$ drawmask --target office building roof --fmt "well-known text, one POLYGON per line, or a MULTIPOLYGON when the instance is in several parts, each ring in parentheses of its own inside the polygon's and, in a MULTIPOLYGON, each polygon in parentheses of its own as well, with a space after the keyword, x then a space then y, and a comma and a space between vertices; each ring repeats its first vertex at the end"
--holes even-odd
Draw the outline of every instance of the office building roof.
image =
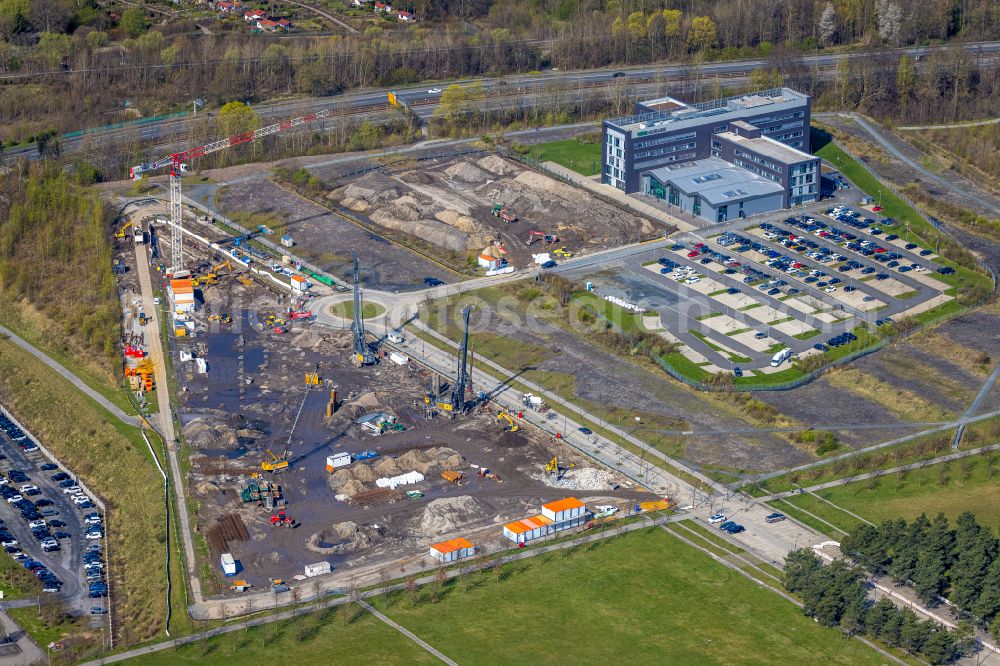
MULTIPOLYGON (((608 120, 609 124, 623 131, 635 132, 639 135, 703 125, 709 117, 711 122, 722 123, 740 119, 748 115, 771 111, 776 112, 801 106, 809 97, 789 88, 782 87, 750 94, 725 98, 689 105, 683 105, 679 108, 670 108, 608 120)), ((647 106, 661 102, 668 98, 646 102, 639 102, 640 106, 647 106)))
POLYGON ((719 138, 727 140, 735 144, 743 146, 756 153, 773 159, 785 164, 793 164, 808 160, 816 159, 814 156, 767 137, 750 138, 730 132, 722 132, 717 134, 719 138))
POLYGON ((687 195, 697 195, 712 207, 773 194, 782 194, 784 190, 780 184, 759 176, 749 171, 718 158, 708 158, 652 170, 649 173, 662 183, 669 183, 687 195))

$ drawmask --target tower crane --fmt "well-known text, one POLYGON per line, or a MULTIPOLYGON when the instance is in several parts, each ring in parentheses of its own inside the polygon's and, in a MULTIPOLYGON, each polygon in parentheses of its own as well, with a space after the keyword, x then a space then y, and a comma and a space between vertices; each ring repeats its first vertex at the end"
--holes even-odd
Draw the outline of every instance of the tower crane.
POLYGON ((217 141, 165 156, 153 162, 146 162, 130 168, 129 177, 137 181, 143 174, 166 167, 170 167, 170 203, 169 207, 171 232, 171 274, 183 268, 182 235, 181 176, 188 168, 188 161, 240 144, 254 141, 261 137, 277 133, 330 115, 334 109, 326 109, 295 118, 283 120, 257 129, 239 134, 217 141))
POLYGON ((376 360, 367 343, 363 320, 363 306, 360 289, 359 264, 359 257, 354 253, 354 308, 352 330, 354 337, 354 361, 360 366, 375 364, 376 360))

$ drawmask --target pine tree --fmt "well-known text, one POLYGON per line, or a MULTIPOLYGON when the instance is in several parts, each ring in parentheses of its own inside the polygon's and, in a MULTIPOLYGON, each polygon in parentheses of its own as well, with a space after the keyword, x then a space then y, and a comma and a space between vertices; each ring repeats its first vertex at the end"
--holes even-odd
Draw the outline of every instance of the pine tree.
POLYGON ((991 622, 995 619, 1000 618, 1000 558, 995 558, 989 568, 980 585, 980 594, 972 609, 975 615, 985 622, 991 622))
POLYGON ((995 560, 998 546, 997 541, 989 528, 982 528, 976 523, 975 528, 964 533, 961 528, 956 532, 957 560, 949 572, 951 584, 950 600, 961 608, 968 610, 973 608, 984 589, 983 584, 991 565, 995 560))

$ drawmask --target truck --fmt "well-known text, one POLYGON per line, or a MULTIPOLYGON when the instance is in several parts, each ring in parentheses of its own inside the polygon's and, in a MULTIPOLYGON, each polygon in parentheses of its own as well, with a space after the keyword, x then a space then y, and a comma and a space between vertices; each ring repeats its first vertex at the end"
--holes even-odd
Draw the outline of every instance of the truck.
POLYGON ((777 367, 781 365, 784 361, 791 357, 791 349, 785 348, 774 355, 770 363, 771 367, 777 367))

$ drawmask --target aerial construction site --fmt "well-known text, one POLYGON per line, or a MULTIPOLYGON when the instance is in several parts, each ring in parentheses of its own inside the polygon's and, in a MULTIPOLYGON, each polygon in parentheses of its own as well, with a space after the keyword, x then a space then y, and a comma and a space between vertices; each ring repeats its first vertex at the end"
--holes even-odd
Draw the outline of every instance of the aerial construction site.
MULTIPOLYGON (((430 546, 462 538, 475 546, 465 554, 495 552, 525 542, 503 526, 539 514, 540 506, 570 498, 610 514, 632 512, 639 503, 662 500, 646 488, 588 458, 561 439, 526 423, 524 411, 544 415, 550 407, 534 396, 525 396, 519 412, 499 407, 489 399, 493 387, 474 384, 467 336, 471 307, 463 311, 466 338, 444 373, 392 349, 403 334, 374 335, 362 317, 365 266, 355 254, 342 283, 296 269, 297 259, 285 254, 282 262, 261 251, 269 233, 235 234, 196 211, 185 210, 185 237, 173 238, 161 204, 140 201, 130 208, 119 232, 119 265, 125 294, 140 292, 134 272, 126 267, 145 254, 163 282, 163 298, 145 304, 138 295, 125 302, 127 325, 134 325, 126 367, 137 396, 149 404, 157 382, 176 383, 188 496, 194 509, 193 529, 207 543, 200 570, 205 595, 237 596, 251 589, 284 591, 286 583, 327 571, 368 571, 431 563, 430 546), (173 372, 169 378, 154 377, 141 330, 152 310, 166 321, 173 372), (238 572, 238 585, 225 578, 238 572), (342 318, 330 313, 335 302, 342 318)), ((564 527, 587 527, 580 517, 536 533, 542 537, 564 527)))

